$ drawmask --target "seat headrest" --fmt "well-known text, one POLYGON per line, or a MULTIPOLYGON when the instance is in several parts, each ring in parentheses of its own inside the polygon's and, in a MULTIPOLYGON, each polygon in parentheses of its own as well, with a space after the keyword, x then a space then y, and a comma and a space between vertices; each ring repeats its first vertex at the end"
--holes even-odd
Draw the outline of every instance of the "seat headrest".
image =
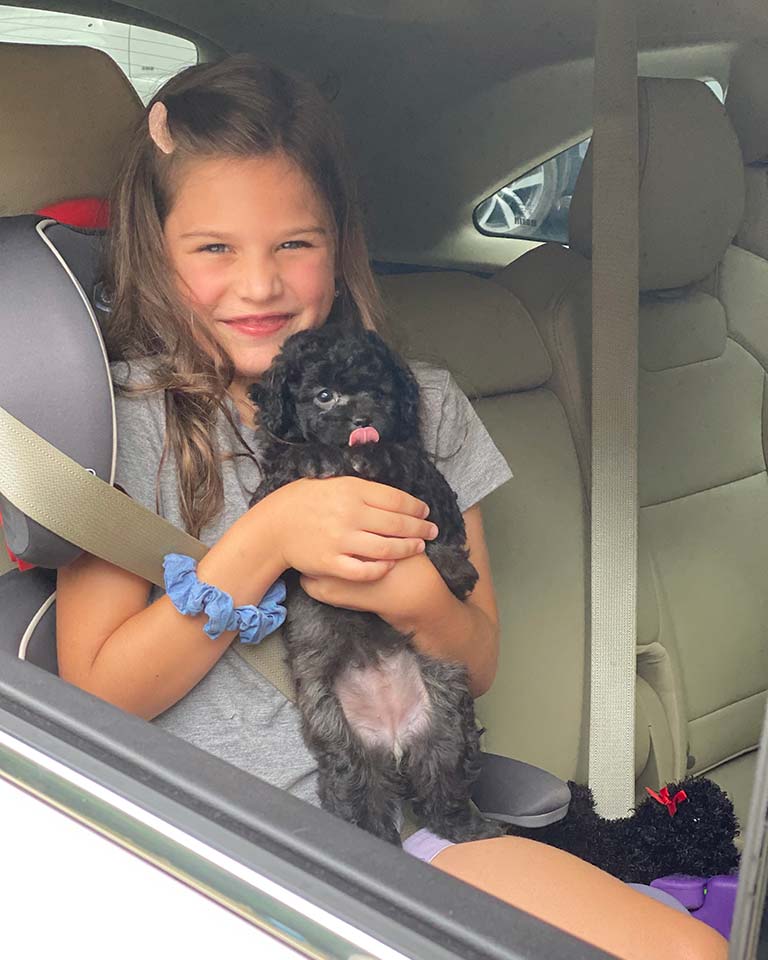
MULTIPOLYGON (((742 159, 736 136, 721 103, 704 83, 694 80, 642 78, 639 82, 640 232, 640 289, 648 291, 685 287, 707 276, 720 261, 737 230, 743 214, 744 188, 742 159)), ((592 160, 590 147, 579 175, 570 207, 570 245, 582 255, 592 257, 592 160)))
POLYGON ((736 131, 741 147, 745 164, 768 163, 768 43, 754 43, 740 51, 732 63, 726 100, 726 109, 736 131))
POLYGON ((726 110, 734 126, 741 146, 745 168, 745 215, 735 240, 736 244, 764 259, 768 259, 768 179, 765 174, 768 163, 768 43, 754 42, 739 51, 732 63, 726 103, 726 110))
POLYGON ((119 166, 130 131, 141 115, 141 102, 119 67, 103 52, 83 47, 0 43, 0 163, 0 216, 10 216, 34 211, 54 202, 73 198, 106 196, 119 166))
POLYGON ((459 272, 436 271, 378 278, 384 298, 389 323, 395 335, 396 344, 407 357, 432 362, 447 368, 470 397, 482 397, 535 388, 546 382, 551 374, 551 362, 540 336, 528 312, 510 292, 490 281, 459 272))

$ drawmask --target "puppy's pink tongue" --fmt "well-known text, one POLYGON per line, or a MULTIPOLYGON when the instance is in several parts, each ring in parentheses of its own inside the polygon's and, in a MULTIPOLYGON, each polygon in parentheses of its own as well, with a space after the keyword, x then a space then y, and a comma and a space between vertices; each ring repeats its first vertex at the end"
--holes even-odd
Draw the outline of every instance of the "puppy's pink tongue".
POLYGON ((355 428, 350 434, 348 444, 352 446, 360 444, 375 443, 379 441, 380 437, 378 431, 372 426, 355 428))

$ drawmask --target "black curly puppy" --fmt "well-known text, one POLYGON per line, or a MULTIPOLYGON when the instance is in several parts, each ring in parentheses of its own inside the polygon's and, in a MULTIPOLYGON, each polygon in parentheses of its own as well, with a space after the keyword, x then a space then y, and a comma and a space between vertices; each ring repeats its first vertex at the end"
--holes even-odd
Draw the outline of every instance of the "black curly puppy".
MULTIPOLYGON (((337 608, 311 599, 291 576, 284 638, 296 689, 306 743, 319 763, 319 796, 325 809, 397 845, 403 798, 411 797, 415 811, 432 831, 456 842, 501 834, 500 826, 481 817, 469 803, 479 741, 465 667, 430 658, 416 651, 411 640, 374 614, 337 608)), ((374 332, 328 324, 317 330, 300 332, 287 339, 273 364, 249 394, 258 407, 263 441, 259 449, 265 479, 253 496, 253 504, 294 479, 353 475, 398 487, 427 502, 440 536, 425 546, 428 555, 454 594, 462 600, 472 591, 478 576, 466 553, 464 523, 453 491, 428 457, 420 437, 418 384, 410 371, 374 332)))
POLYGON ((541 841, 567 851, 597 866, 626 882, 649 884, 652 880, 674 874, 707 877, 732 873, 740 859, 733 841, 739 830, 731 801, 717 784, 704 778, 690 777, 666 787, 655 796, 646 797, 631 816, 616 820, 605 820, 596 813, 592 793, 587 786, 569 782, 572 796, 568 814, 563 820, 550 826, 533 830, 511 828, 509 832, 541 841))

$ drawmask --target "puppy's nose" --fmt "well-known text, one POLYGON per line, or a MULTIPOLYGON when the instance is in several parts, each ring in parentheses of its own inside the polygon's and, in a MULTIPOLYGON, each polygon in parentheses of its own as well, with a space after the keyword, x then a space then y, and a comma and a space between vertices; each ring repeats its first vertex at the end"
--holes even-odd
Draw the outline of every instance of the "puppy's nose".
POLYGON ((371 418, 367 416, 355 416, 352 421, 355 427, 365 427, 371 425, 371 418))

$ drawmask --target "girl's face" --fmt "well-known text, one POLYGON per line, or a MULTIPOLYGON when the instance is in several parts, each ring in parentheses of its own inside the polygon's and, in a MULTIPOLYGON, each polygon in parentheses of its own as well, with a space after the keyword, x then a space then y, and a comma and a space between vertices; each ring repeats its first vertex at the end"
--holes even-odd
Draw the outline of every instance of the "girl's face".
POLYGON ((241 387, 257 378, 268 368, 284 340, 295 332, 319 326, 327 319, 335 296, 335 232, 326 206, 302 171, 284 154, 275 153, 248 159, 216 158, 191 161, 183 168, 174 203, 164 225, 165 244, 180 293, 233 359, 241 387))

